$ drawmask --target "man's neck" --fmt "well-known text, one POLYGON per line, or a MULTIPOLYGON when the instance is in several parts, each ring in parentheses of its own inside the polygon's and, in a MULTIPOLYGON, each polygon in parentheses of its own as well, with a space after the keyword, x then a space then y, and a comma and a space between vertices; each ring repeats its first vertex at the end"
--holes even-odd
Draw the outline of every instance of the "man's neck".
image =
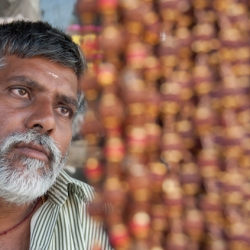
POLYGON ((42 203, 40 199, 35 202, 23 205, 18 205, 0 200, 0 242, 1 250, 8 250, 12 249, 19 250, 25 250, 29 249, 30 235, 30 222, 33 215, 38 208, 42 203))
POLYGON ((7 202, 2 199, 0 199, 0 234, 5 231, 11 228, 17 224, 24 219, 26 215, 30 212, 35 203, 31 203, 20 205, 19 205, 12 203, 7 202))

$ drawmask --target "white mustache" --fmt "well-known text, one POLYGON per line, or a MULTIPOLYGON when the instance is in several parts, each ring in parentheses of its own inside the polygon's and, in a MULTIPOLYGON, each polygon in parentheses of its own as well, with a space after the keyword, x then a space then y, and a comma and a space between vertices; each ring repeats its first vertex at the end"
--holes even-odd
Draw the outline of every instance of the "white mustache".
POLYGON ((19 143, 23 143, 27 144, 32 142, 33 143, 38 144, 45 148, 45 150, 49 151, 49 160, 50 164, 52 164, 62 158, 62 154, 58 147, 56 142, 49 136, 45 134, 40 133, 35 130, 30 130, 26 132, 16 132, 8 136, 0 145, 0 156, 5 156, 19 143))

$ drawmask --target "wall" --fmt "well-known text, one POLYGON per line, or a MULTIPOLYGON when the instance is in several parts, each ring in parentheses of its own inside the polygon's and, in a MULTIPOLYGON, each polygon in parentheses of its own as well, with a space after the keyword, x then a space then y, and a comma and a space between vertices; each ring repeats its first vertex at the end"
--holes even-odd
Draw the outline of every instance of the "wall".
POLYGON ((73 15, 75 0, 40 0, 40 5, 42 20, 49 22, 49 23, 58 28, 65 30, 68 25, 73 22, 74 18, 74 15, 73 15))

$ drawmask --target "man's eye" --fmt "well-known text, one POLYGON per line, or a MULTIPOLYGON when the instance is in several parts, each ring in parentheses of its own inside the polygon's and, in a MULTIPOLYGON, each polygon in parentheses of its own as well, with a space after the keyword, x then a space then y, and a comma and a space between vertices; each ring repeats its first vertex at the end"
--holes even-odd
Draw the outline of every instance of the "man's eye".
POLYGON ((60 107, 60 113, 65 116, 70 117, 72 116, 72 111, 68 108, 64 107, 60 107))
POLYGON ((26 89, 22 88, 14 88, 10 91, 16 95, 23 97, 29 97, 28 91, 26 89))

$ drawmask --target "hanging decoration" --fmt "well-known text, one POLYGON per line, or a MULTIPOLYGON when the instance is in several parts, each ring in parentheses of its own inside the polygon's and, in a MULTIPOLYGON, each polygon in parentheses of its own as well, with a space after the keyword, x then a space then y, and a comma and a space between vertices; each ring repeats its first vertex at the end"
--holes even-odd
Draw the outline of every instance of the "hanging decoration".
POLYGON ((99 154, 91 153, 84 169, 90 184, 100 189, 101 193, 91 206, 90 211, 94 218, 104 221, 113 247, 118 250, 133 249, 140 250, 197 250, 201 249, 214 250, 242 250, 250 248, 250 200, 250 104, 249 100, 250 82, 250 23, 249 18, 250 2, 245 0, 87 0, 77 0, 76 9, 81 22, 79 31, 81 47, 86 55, 89 69, 81 83, 88 102, 88 108, 81 132, 90 147, 99 148, 99 154), (106 214, 102 206, 104 202, 111 205, 112 211, 106 214))

